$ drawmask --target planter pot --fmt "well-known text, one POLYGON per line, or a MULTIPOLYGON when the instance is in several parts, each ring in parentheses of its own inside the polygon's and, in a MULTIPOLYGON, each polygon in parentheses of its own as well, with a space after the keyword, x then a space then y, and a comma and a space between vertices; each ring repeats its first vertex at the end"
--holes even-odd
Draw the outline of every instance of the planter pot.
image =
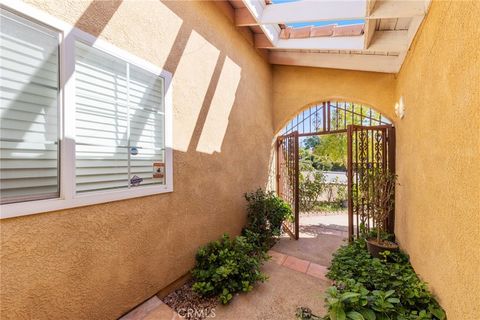
POLYGON ((369 252, 372 256, 377 258, 381 258, 380 252, 381 253, 386 251, 395 252, 399 250, 399 249, 398 245, 392 242, 388 241, 383 241, 379 244, 376 239, 370 239, 368 240, 367 241, 367 247, 369 252))

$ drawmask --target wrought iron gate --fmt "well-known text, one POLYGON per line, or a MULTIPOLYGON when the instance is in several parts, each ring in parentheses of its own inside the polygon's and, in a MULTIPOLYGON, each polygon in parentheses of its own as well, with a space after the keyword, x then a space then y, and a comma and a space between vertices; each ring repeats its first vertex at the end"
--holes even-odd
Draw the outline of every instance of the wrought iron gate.
MULTIPOLYGON (((359 235, 361 226, 368 230, 375 226, 371 214, 372 207, 368 201, 368 197, 361 191, 368 189, 367 185, 371 182, 373 172, 386 171, 395 173, 395 131, 392 125, 369 126, 349 125, 347 129, 348 153, 348 165, 347 169, 348 183, 348 232, 350 240, 359 235)), ((394 229, 394 209, 389 214, 389 218, 385 221, 388 233, 393 233, 394 229)))
POLYGON ((298 132, 297 131, 278 137, 277 142, 277 161, 276 165, 277 171, 277 194, 287 202, 290 204, 293 212, 293 219, 286 220, 283 225, 290 237, 296 240, 299 238, 299 139, 298 132))
MULTIPOLYGON (((348 234, 350 240, 359 235, 361 224, 368 230, 374 226, 371 217, 371 207, 367 200, 358 196, 358 190, 368 182, 366 178, 372 170, 388 170, 395 173, 395 132, 390 120, 370 107, 351 102, 328 101, 313 105, 296 116, 280 131, 284 134, 277 139, 277 156, 276 160, 277 176, 277 194, 290 204, 294 213, 292 221, 284 221, 284 228, 294 240, 299 238, 299 213, 300 209, 299 188, 300 173, 299 168, 299 139, 306 137, 328 134, 347 134, 348 148, 347 176, 348 180, 348 234)), ((394 228, 394 212, 392 211, 387 221, 387 230, 393 234, 394 228)))

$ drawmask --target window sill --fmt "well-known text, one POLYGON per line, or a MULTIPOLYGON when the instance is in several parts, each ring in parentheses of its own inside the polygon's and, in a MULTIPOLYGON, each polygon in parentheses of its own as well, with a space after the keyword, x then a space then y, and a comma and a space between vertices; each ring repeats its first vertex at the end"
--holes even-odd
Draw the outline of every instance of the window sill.
POLYGON ((105 203, 152 195, 173 192, 173 187, 168 185, 162 185, 160 186, 153 186, 137 187, 129 189, 101 191, 77 195, 73 198, 70 199, 60 198, 22 202, 18 203, 6 204, 0 206, 0 219, 4 219, 16 217, 36 214, 66 209, 105 203))

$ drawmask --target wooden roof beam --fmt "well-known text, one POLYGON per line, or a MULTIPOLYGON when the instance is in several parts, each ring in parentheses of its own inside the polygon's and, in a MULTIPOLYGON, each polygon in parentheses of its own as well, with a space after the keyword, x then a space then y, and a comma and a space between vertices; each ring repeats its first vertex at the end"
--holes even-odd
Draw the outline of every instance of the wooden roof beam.
MULTIPOLYGON (((426 12, 425 0, 350 0, 342 1, 320 0, 314 1, 308 0, 304 0, 279 4, 272 4, 267 6, 260 0, 244 0, 245 5, 252 14, 256 23, 262 25, 272 25, 293 23, 300 22, 309 22, 362 19, 380 19, 424 16, 426 12)), ((253 25, 252 17, 245 14, 243 8, 241 8, 236 21, 237 26, 253 25)))
POLYGON ((404 0, 376 0, 373 5, 372 10, 367 17, 367 19, 379 19, 400 18, 404 18, 420 16, 424 16, 426 12, 425 0, 410 0, 412 1, 404 0))
MULTIPOLYGON (((267 6, 264 0, 243 0, 243 2, 247 10, 248 10, 255 21, 260 27, 270 43, 271 43, 272 47, 278 40, 280 32, 280 27, 275 24, 266 24, 260 23, 260 19, 264 11, 267 6)), ((241 20, 241 18, 238 19, 241 20)), ((250 22, 245 22, 248 23, 250 22)))
MULTIPOLYGON (((255 44, 257 48, 270 49, 297 50, 364 50, 364 45, 365 41, 364 36, 332 37, 299 38, 291 39, 279 39, 275 46, 268 41, 261 35, 255 35, 255 44)), ((401 31, 377 31, 372 39, 371 45, 369 46, 368 51, 397 52, 407 50, 408 46, 408 31, 403 30, 401 31)))
POLYGON ((237 27, 241 27, 258 25, 257 21, 255 19, 250 12, 245 6, 244 8, 240 8, 235 10, 235 14, 234 15, 235 19, 235 23, 237 27))
MULTIPOLYGON (((368 49, 376 29, 377 20, 373 19, 369 19, 365 21, 364 36, 364 49, 368 49)), ((366 12, 366 16, 370 16, 375 6, 376 0, 367 0, 366 12)))
POLYGON ((393 56, 366 55, 356 54, 345 54, 323 53, 315 53, 279 51, 271 51, 269 55, 269 60, 271 64, 289 65, 313 67, 330 68, 367 71, 376 72, 397 73, 400 66, 399 56, 393 56))

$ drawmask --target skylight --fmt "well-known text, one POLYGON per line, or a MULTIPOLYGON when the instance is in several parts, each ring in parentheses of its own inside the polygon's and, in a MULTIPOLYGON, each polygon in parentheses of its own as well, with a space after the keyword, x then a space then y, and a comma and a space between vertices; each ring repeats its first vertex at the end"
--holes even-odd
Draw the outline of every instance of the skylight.
MULTIPOLYGON (((354 20, 333 20, 325 21, 309 22, 293 23, 289 23, 285 25, 291 27, 295 28, 309 26, 322 26, 335 24, 340 25, 347 25, 360 24, 365 23, 365 19, 358 19, 354 20)), ((287 1, 289 0, 284 0, 287 1)))

